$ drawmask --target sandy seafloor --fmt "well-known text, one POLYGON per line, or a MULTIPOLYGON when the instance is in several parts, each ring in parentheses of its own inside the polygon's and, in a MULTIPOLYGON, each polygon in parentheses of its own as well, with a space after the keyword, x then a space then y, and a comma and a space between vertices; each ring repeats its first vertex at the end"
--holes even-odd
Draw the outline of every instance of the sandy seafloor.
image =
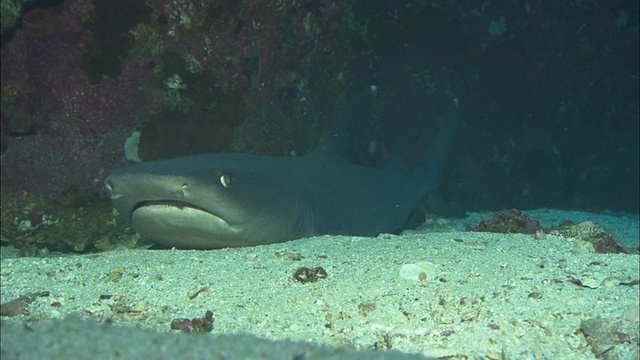
MULTIPOLYGON (((545 240, 536 240, 533 235, 510 235, 462 232, 465 225, 487 218, 489 214, 472 214, 466 219, 432 221, 429 226, 400 235, 381 235, 375 238, 324 236, 264 246, 203 251, 169 250, 126 250, 79 256, 3 259, 1 265, 1 303, 36 292, 49 291, 49 296, 39 297, 28 306, 28 314, 2 318, 1 359, 111 359, 116 358, 199 359, 338 359, 420 358, 473 359, 591 359, 604 352, 601 358, 638 359, 638 254, 593 254, 574 239, 548 235, 545 240), (205 334, 183 334, 169 328, 172 319, 202 317, 208 309, 214 313, 214 328, 205 334), (323 267, 329 276, 312 283, 301 283, 293 279, 294 272, 300 267, 323 267), (404 264, 414 264, 413 270, 401 276, 399 271, 404 264)), ((602 224, 629 246, 638 242, 638 217, 546 210, 524 212, 549 227, 568 219, 575 221, 591 220, 602 224)))

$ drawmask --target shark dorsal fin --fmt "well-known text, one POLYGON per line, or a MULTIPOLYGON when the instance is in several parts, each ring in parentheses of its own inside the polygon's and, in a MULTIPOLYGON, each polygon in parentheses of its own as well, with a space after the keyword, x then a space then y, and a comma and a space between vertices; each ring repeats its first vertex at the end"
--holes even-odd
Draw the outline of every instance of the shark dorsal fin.
POLYGON ((376 94, 377 90, 377 86, 369 86, 358 94, 347 106, 342 112, 339 118, 333 124, 322 139, 316 151, 324 155, 331 156, 336 155, 345 158, 349 158, 349 151, 355 129, 360 124, 365 123, 369 116, 371 103, 376 94))

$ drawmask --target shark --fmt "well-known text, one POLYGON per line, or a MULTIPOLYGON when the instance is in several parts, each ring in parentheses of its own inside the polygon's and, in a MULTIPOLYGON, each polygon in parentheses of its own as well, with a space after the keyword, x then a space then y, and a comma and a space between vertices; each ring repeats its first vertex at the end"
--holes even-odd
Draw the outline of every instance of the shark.
POLYGON ((115 209, 137 232, 163 246, 190 249, 209 249, 253 246, 284 242, 307 237, 326 235, 376 236, 382 233, 394 233, 402 228, 419 202, 437 189, 439 178, 447 156, 449 144, 459 121, 458 101, 454 99, 451 109, 444 115, 441 126, 433 137, 420 164, 412 168, 395 163, 379 169, 351 163, 346 154, 355 124, 361 121, 377 91, 374 85, 359 93, 346 107, 340 118, 329 130, 315 151, 307 155, 286 157, 229 153, 202 154, 140 163, 112 170, 105 180, 105 186, 115 209))

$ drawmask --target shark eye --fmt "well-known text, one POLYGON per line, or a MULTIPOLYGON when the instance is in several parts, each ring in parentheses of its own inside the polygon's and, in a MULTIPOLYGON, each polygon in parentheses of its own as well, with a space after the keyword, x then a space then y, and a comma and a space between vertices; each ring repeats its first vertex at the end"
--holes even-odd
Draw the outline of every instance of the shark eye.
POLYGON ((219 180, 220 180, 221 185, 225 188, 229 188, 231 185, 232 181, 232 177, 230 174, 226 173, 225 173, 221 175, 219 180))

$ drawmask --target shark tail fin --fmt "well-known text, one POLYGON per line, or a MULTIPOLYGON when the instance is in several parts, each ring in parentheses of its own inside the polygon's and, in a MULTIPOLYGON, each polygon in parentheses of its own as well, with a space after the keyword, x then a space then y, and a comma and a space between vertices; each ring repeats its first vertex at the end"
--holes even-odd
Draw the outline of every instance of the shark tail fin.
POLYGON ((416 182, 415 188, 423 190, 423 196, 427 196, 437 190, 441 174, 445 166, 451 140, 458 127, 460 117, 459 112, 460 102, 458 98, 454 98, 450 106, 440 118, 440 126, 430 143, 428 148, 420 165, 410 171, 413 181, 416 182))

